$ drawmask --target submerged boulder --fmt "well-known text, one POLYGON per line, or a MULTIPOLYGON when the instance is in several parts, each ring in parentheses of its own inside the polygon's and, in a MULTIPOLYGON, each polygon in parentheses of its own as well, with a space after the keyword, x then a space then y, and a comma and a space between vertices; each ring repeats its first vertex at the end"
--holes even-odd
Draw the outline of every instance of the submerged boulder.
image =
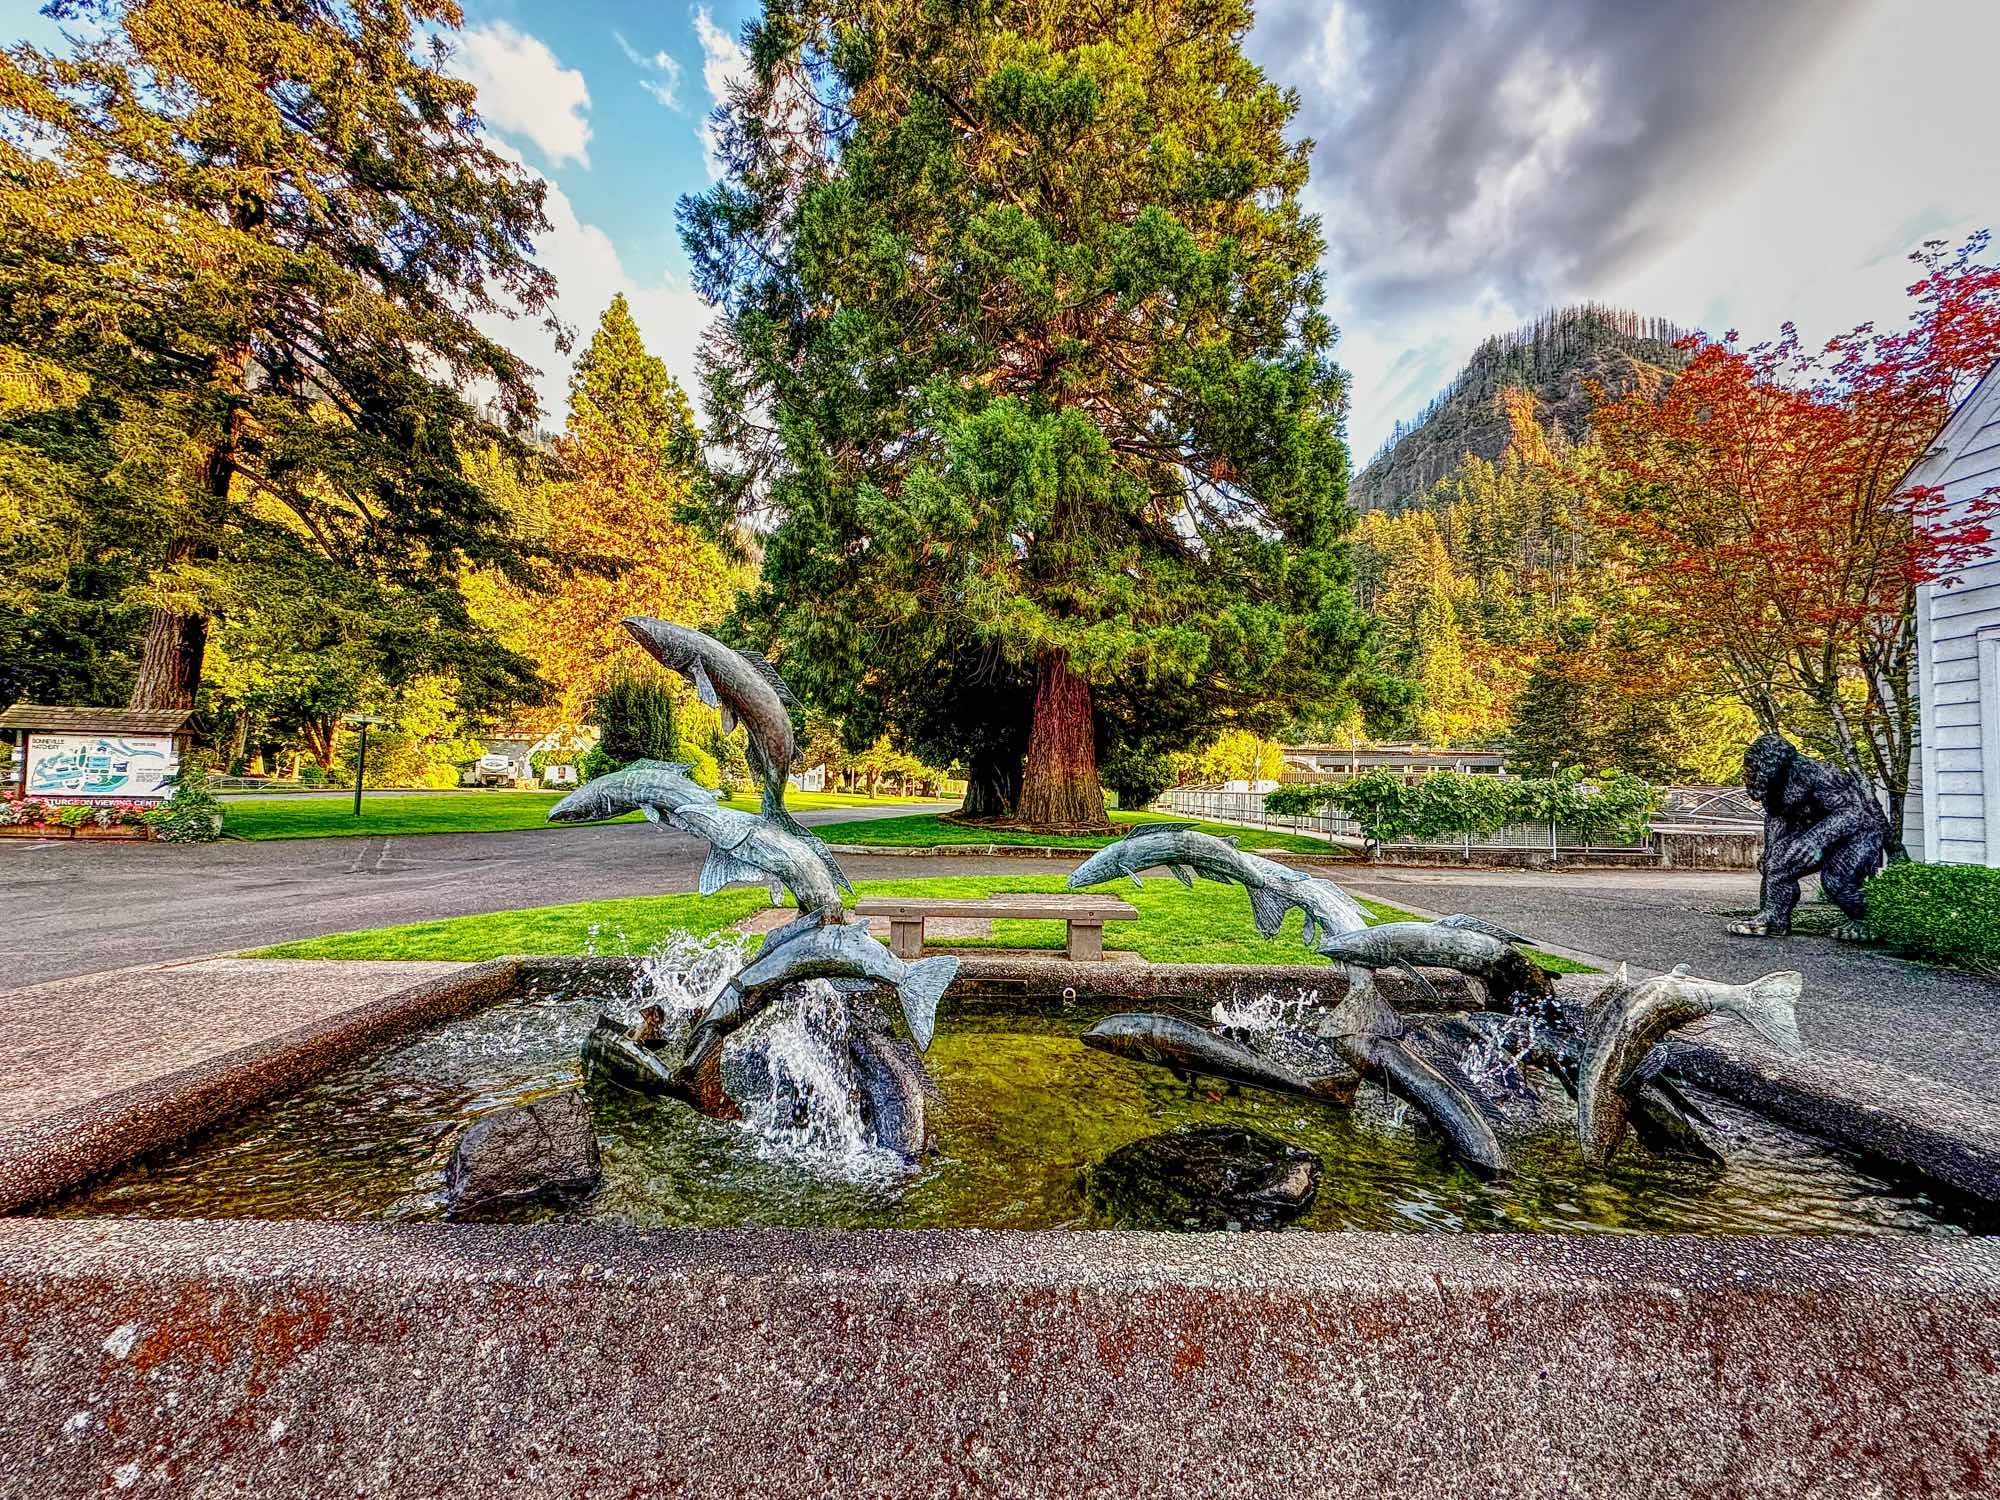
POLYGON ((1316 1198, 1322 1163, 1318 1155, 1261 1133, 1240 1127, 1185 1127, 1123 1146, 1092 1170, 1090 1185, 1101 1209, 1120 1227, 1177 1229, 1274 1228, 1294 1221, 1316 1198))
POLYGON ((601 1176, 599 1147, 587 1101, 581 1091, 574 1089, 480 1116, 460 1134, 445 1173, 445 1195, 450 1212, 459 1215, 578 1196, 594 1187, 601 1176))

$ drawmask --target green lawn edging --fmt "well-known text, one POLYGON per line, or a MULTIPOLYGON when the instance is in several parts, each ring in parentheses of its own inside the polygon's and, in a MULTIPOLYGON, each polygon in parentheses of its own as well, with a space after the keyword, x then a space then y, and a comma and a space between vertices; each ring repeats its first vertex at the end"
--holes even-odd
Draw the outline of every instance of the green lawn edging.
MULTIPOLYGON (((513 954, 643 953, 677 930, 705 936, 736 924, 768 904, 764 892, 746 886, 708 896, 678 895, 623 898, 484 914, 329 935, 268 947, 246 956, 302 959, 479 961, 513 954)), ((1292 912, 1276 940, 1259 937, 1241 888, 1206 881, 1190 889, 1161 876, 1136 889, 1125 881, 1117 892, 1140 912, 1137 920, 1108 924, 1105 947, 1161 963, 1329 963, 1301 942, 1301 917, 1292 912)), ((991 894, 1060 892, 1062 876, 954 876, 858 882, 854 896, 975 898, 991 894)), ((1002 920, 995 921, 991 939, 954 940, 950 946, 1061 950, 1066 934, 1062 921, 1002 920)), ((1378 921, 1410 919, 1410 914, 1376 902, 1363 901, 1378 921)), ((1537 959, 1558 972, 1591 972, 1587 966, 1537 953, 1537 959)))

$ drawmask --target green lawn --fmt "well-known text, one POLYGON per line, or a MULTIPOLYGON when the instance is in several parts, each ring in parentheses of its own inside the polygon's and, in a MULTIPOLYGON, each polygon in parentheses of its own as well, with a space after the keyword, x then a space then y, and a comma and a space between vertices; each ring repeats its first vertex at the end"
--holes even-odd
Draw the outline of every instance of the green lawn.
MULTIPOLYGON (((712 897, 689 895, 632 898, 526 909, 332 935, 261 949, 257 957, 476 961, 506 955, 644 951, 678 928, 702 935, 729 926, 765 905, 768 897, 753 888, 731 888, 712 897)), ((1257 934, 1242 889, 1204 881, 1189 889, 1162 875, 1135 889, 1127 881, 1116 891, 1139 911, 1138 919, 1107 926, 1107 947, 1132 951, 1153 962, 1326 963, 1300 942, 1301 917, 1291 914, 1278 938, 1268 943, 1257 934)), ((1055 892, 1063 889, 1062 876, 964 876, 859 883, 856 896, 918 896, 973 898, 1005 892, 1055 892)), ((1062 922, 999 921, 991 939, 967 941, 963 946, 1061 949, 1066 933, 1062 922)), ((1585 966, 1538 954, 1545 966, 1559 972, 1589 972, 1585 966)), ((1409 914, 1372 902, 1366 904, 1378 920, 1406 920, 1409 914)))
MULTIPOLYGON (((225 835, 247 840, 505 831, 550 827, 546 814, 563 793, 544 791, 498 790, 395 796, 364 794, 362 816, 353 816, 351 797, 303 799, 295 795, 224 800, 225 835)), ((831 808, 903 804, 918 800, 885 797, 872 800, 855 794, 792 792, 787 797, 787 807, 796 812, 831 808)), ((726 805, 755 811, 756 800, 741 792, 726 805)), ((616 821, 638 821, 638 813, 616 821)))
MULTIPOLYGON (((815 830, 830 843, 929 847, 954 844, 1051 846, 1084 850, 1100 848, 1123 835, 1048 835, 952 823, 933 813, 853 822, 825 824, 815 830)), ((1325 842, 1275 831, 1208 822, 1195 822, 1196 829, 1221 837, 1239 837, 1242 849, 1315 853, 1335 858, 1351 857, 1348 851, 1325 842)), ((1188 821, 1167 814, 1112 811, 1112 822, 1122 827, 1140 823, 1188 821)))

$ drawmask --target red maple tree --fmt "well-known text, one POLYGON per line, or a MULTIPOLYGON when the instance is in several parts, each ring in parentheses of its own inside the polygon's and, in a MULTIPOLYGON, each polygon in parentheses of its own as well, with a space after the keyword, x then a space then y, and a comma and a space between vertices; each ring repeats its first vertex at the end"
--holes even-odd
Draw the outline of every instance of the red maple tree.
POLYGON ((1983 231, 1955 250, 1931 241, 1912 257, 1924 274, 1907 290, 1915 305, 1907 326, 1885 333, 1867 323, 1809 352, 1788 323, 1776 341, 1743 348, 1733 330, 1718 341, 1690 338, 1691 360, 1659 397, 1640 392, 1600 405, 1593 419, 1608 462, 1596 517, 1615 543, 1619 563, 1644 579, 1685 645, 1722 676, 1766 729, 1784 731, 1837 759, 1885 792, 1897 847, 1917 724, 1915 596, 1919 584, 1945 580, 1986 555, 2000 487, 1949 502, 1940 489, 1906 483, 1962 397, 2000 356, 2000 267, 1983 260, 1990 240, 1983 231))

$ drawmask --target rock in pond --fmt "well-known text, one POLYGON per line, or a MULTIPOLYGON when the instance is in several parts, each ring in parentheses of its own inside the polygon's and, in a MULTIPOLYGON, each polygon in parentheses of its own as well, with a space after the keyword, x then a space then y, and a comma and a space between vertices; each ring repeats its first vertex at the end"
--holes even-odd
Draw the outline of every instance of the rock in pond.
POLYGON ((1238 1127, 1185 1127, 1120 1147, 1091 1172, 1091 1188, 1099 1204, 1118 1227, 1175 1229, 1276 1228, 1296 1220, 1316 1198, 1322 1162, 1317 1155, 1258 1132, 1238 1127))
POLYGON ((574 1089, 480 1116, 459 1136, 445 1174, 446 1204, 453 1215, 474 1214, 523 1204, 575 1197, 595 1186, 601 1174, 599 1147, 588 1104, 582 1092, 574 1089))

